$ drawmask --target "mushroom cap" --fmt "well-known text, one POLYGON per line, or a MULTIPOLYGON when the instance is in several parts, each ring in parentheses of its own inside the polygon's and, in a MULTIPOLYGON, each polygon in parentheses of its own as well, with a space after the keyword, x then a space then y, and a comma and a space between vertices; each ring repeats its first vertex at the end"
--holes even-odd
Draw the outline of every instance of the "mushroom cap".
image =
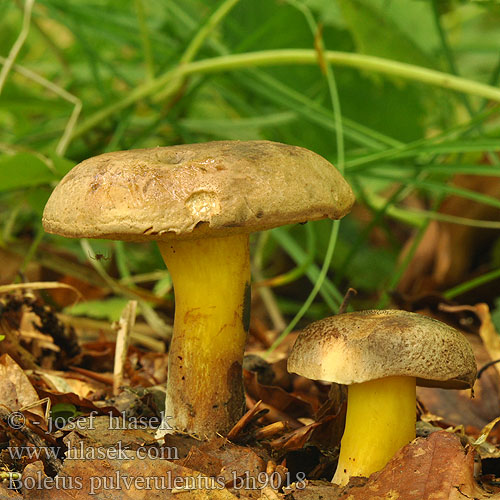
POLYGON ((472 349, 465 336, 455 329, 439 321, 419 314, 397 310, 368 310, 337 315, 312 323, 299 334, 288 360, 288 371, 313 379, 348 385, 391 376, 407 376, 416 377, 418 386, 464 389, 473 387, 476 375, 476 363, 472 349))
POLYGON ((327 218, 338 219, 347 214, 354 202, 352 190, 335 167, 322 157, 304 148, 266 141, 217 141, 213 142, 106 153, 86 160, 75 166, 58 184, 47 203, 43 214, 43 225, 47 232, 70 237, 102 238, 124 240, 159 240, 196 238, 206 236, 221 236, 262 230, 287 224, 327 218))

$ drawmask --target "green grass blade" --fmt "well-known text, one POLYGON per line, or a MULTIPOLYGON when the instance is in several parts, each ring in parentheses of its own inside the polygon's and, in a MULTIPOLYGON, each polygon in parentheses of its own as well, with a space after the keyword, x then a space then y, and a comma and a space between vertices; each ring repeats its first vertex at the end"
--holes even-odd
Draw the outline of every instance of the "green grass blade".
MULTIPOLYGON (((72 138, 78 137, 102 123, 102 121, 141 100, 155 94, 176 79, 194 74, 228 71, 234 71, 239 69, 260 66, 270 66, 306 64, 317 64, 317 56, 316 51, 307 49, 280 49, 216 57, 179 66, 163 74, 152 81, 144 83, 131 91, 127 96, 95 113, 87 119, 73 131, 72 138)), ((327 62, 334 65, 350 67, 398 77, 405 79, 491 99, 500 103, 500 89, 495 88, 488 85, 429 69, 389 60, 358 54, 342 52, 326 51, 325 56, 327 62)))
MULTIPOLYGON (((414 187, 441 194, 449 194, 458 196, 498 208, 500 208, 500 200, 496 199, 491 196, 476 192, 471 190, 437 182, 425 180, 426 181, 415 179, 407 176, 402 182, 415 186, 414 187)), ((370 172, 366 172, 366 177, 369 177, 388 180, 396 182, 400 182, 402 180, 388 175, 376 175, 370 172)))
POLYGON ((468 281, 460 284, 450 289, 443 293, 443 296, 447 299, 451 299, 453 298, 494 280, 500 278, 500 269, 496 269, 468 281))

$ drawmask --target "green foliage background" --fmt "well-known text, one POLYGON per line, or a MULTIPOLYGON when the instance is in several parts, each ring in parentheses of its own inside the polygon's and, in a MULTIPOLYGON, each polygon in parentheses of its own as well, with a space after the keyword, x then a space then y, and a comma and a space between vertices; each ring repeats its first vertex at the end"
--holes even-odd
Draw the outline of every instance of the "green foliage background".
MULTIPOLYGON (((372 0, 133 0, 0 0, 0 52, 4 69, 0 75, 0 245, 24 255, 23 270, 32 259, 82 278, 83 268, 51 259, 46 245, 71 251, 83 263, 89 256, 79 243, 43 234, 40 223, 43 206, 57 180, 77 162, 105 151, 224 139, 267 139, 303 146, 321 154, 342 169, 359 199, 391 242, 383 247, 372 245, 367 228, 351 215, 339 225, 326 221, 302 226, 278 229, 256 238, 253 251, 265 277, 286 272, 287 285, 276 289, 281 312, 316 317, 336 312, 347 285, 360 290, 359 306, 387 306, 389 290, 394 289, 408 261, 398 259, 405 237, 422 234, 429 220, 444 217, 435 210, 443 196, 455 194, 500 208, 500 200, 456 187, 448 181, 457 173, 498 176, 500 73, 500 6, 495 2, 476 1, 372 0), (427 211, 411 210, 402 202, 415 193, 426 203, 427 211), (311 290, 321 298, 303 304, 311 290), (393 223, 398 223, 399 236, 394 238, 393 223)), ((154 247, 92 241, 92 251, 115 257, 116 271, 101 261, 99 273, 131 291, 152 275, 155 280, 154 294, 168 293, 170 280, 154 247)), ((498 251, 487 257, 490 271, 487 280, 499 276, 498 251)), ((121 305, 111 301, 108 316, 115 316, 121 305)), ((464 214, 456 223, 477 225, 464 214)), ((498 229, 500 222, 488 221, 485 226, 498 229)))

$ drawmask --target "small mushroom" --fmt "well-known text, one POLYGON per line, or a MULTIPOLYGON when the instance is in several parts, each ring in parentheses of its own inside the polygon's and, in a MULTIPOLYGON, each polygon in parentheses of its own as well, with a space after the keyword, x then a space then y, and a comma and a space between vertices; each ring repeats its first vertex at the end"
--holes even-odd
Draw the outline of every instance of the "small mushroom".
POLYGON ((46 231, 69 237, 103 238, 132 241, 156 240, 173 280, 176 305, 173 337, 170 346, 165 417, 173 417, 168 423, 177 429, 203 436, 228 432, 244 411, 242 362, 249 321, 250 289, 249 233, 283 225, 326 218, 338 219, 348 213, 354 201, 351 189, 336 169, 324 158, 303 148, 265 141, 222 141, 205 143, 107 153, 84 161, 72 169, 56 187, 45 208, 43 222, 46 231))
POLYGON ((415 438, 416 408, 416 385, 452 389, 472 388, 476 374, 476 363, 470 344, 460 332, 442 322, 414 313, 396 310, 369 310, 342 314, 312 323, 299 334, 288 360, 288 371, 313 379, 348 385, 347 413, 337 469, 332 481, 343 486, 354 476, 368 476, 374 472, 382 469, 396 452, 415 438))

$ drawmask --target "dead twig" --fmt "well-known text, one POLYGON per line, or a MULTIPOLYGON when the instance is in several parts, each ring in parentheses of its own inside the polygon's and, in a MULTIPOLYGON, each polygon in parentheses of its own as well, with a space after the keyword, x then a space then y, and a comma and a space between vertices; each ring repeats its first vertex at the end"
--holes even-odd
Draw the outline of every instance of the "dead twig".
POLYGON ((131 300, 123 310, 117 326, 117 335, 115 347, 113 389, 113 393, 115 396, 119 394, 119 390, 123 380, 123 375, 124 367, 127 357, 130 335, 135 322, 136 317, 137 301, 131 300))
POLYGON ((349 288, 346 293, 340 306, 337 314, 342 314, 346 312, 349 305, 350 300, 355 296, 357 295, 357 291, 353 288, 349 288))

